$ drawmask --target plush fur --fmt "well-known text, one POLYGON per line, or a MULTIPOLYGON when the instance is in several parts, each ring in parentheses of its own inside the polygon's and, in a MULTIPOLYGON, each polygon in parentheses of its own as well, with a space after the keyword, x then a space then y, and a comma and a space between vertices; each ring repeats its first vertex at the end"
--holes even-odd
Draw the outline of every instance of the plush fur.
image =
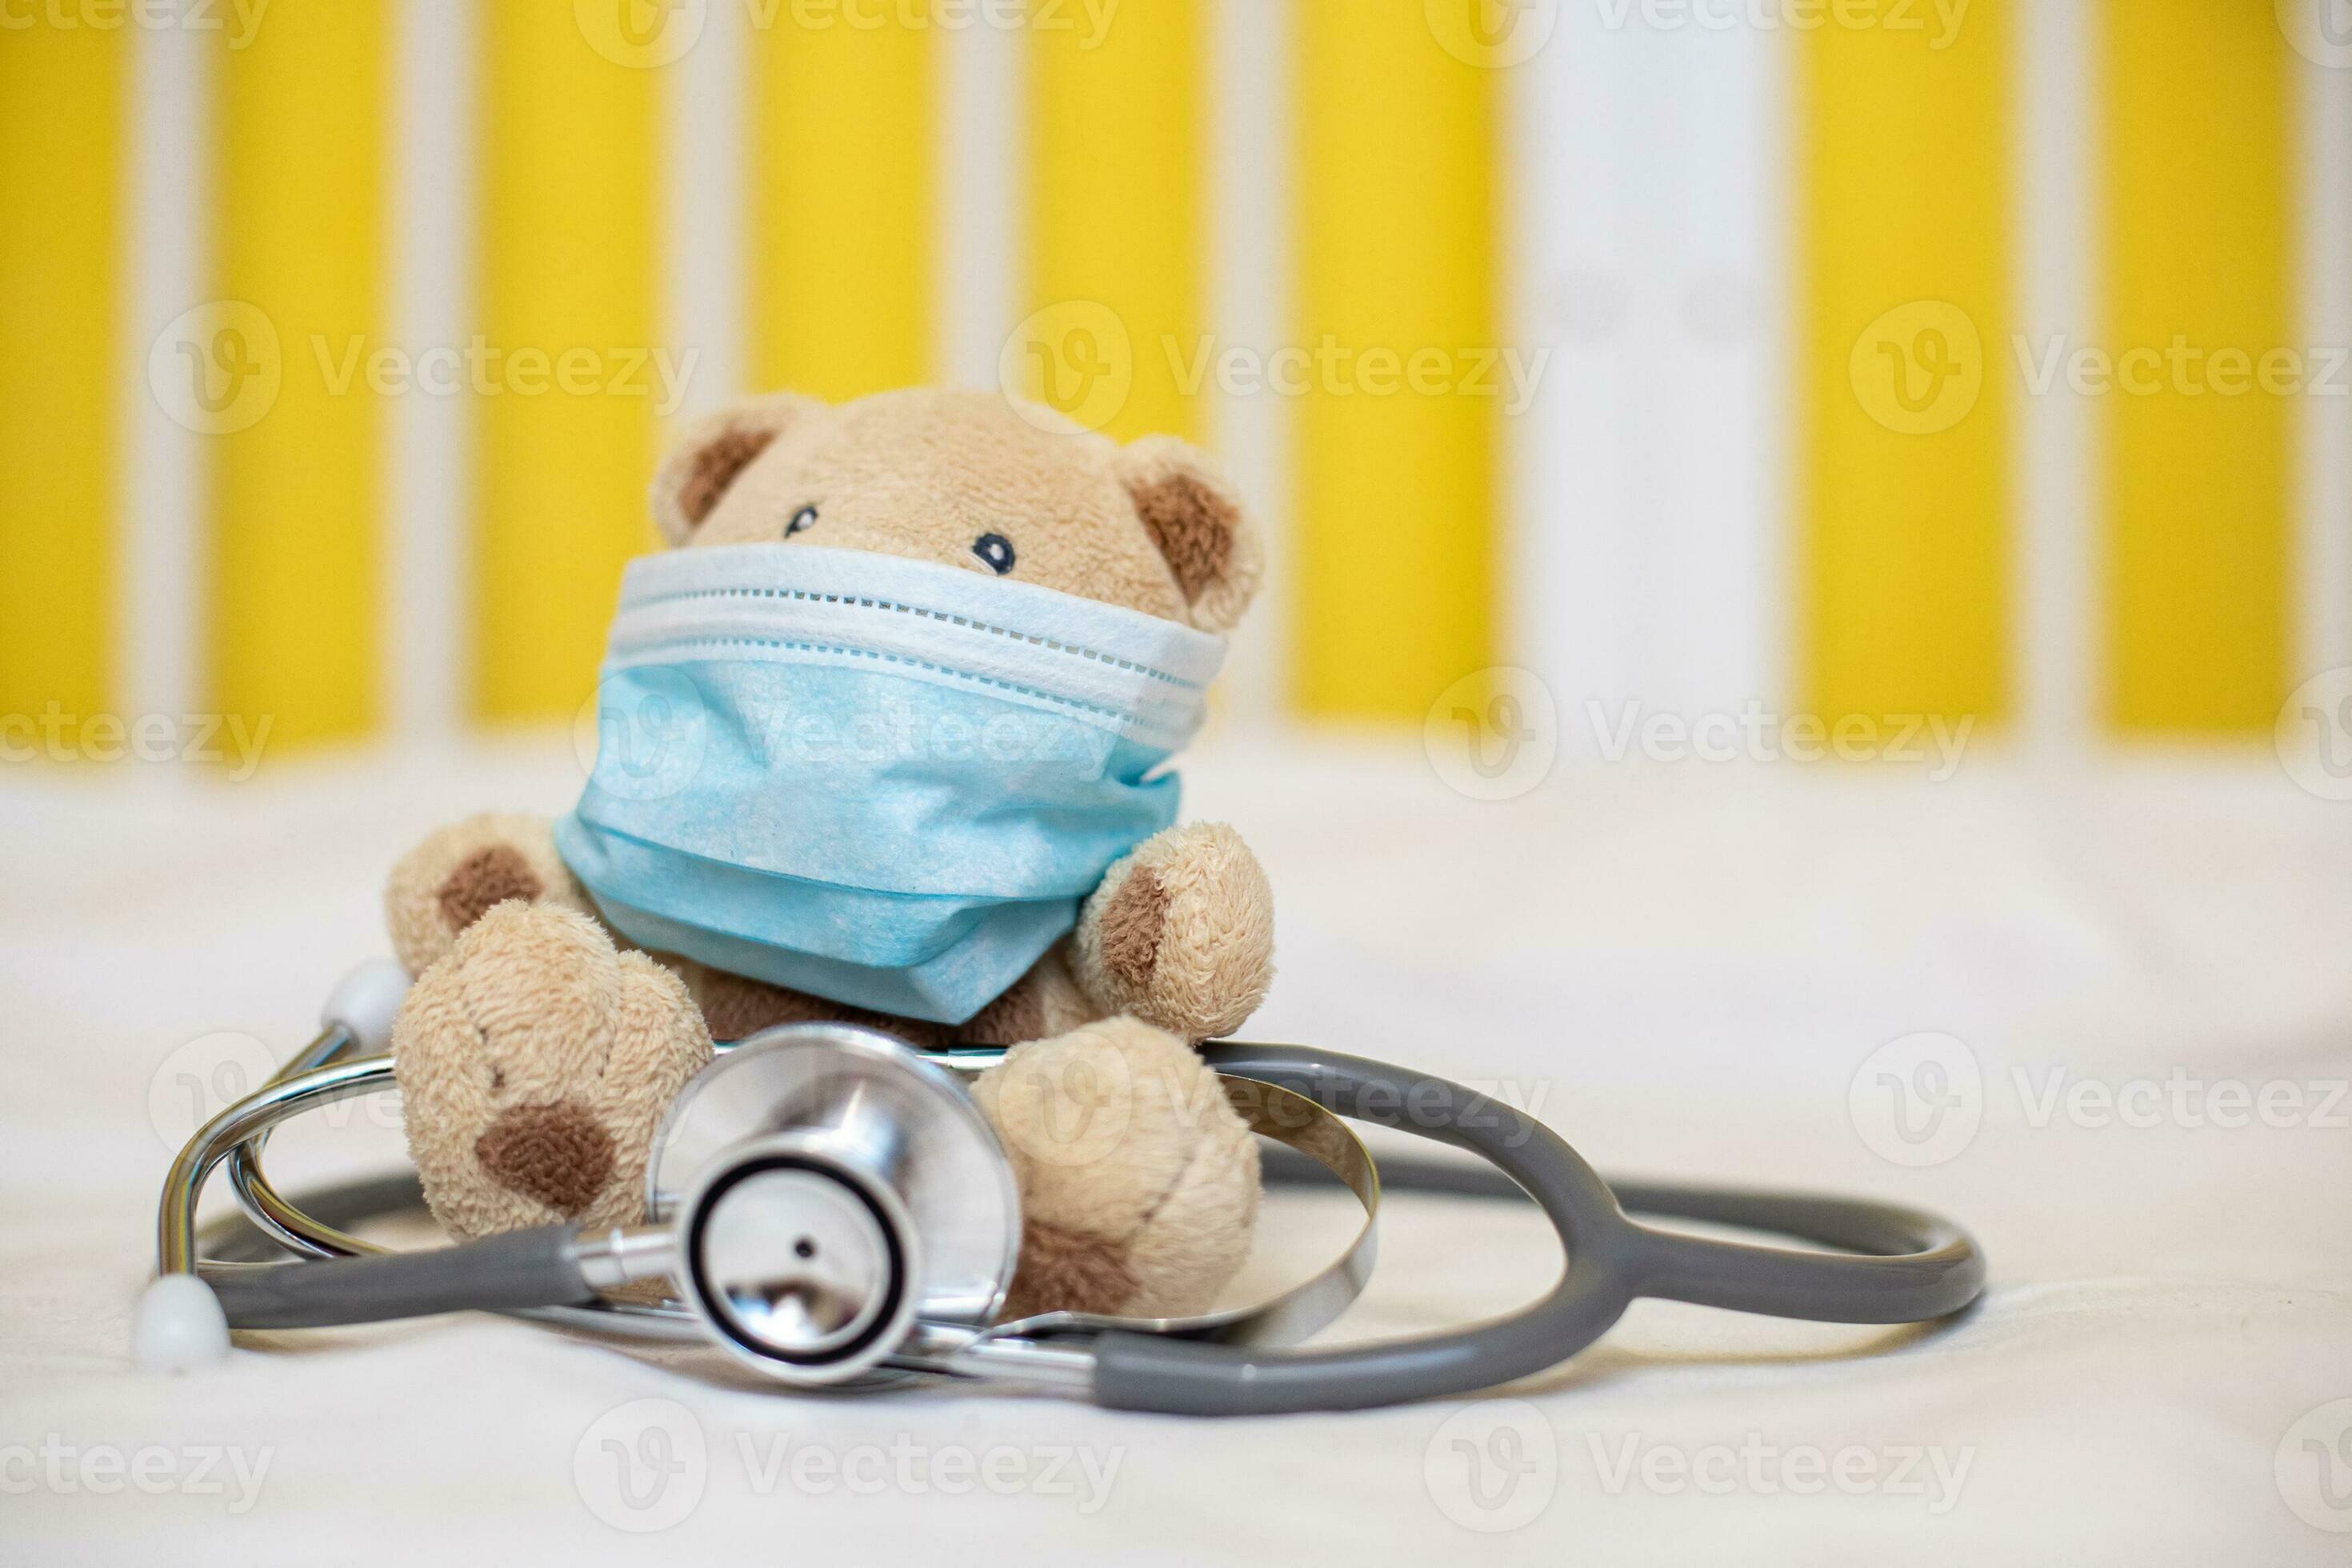
POLYGON ((834 409, 791 395, 764 398, 710 416, 692 429, 661 468, 653 491, 656 520, 673 544, 808 543, 926 559, 987 573, 972 547, 992 533, 1012 543, 1016 578, 1221 632, 1239 623, 1263 570, 1256 533, 1230 482, 1205 455, 1173 438, 1153 437, 1128 448, 1077 426, 1040 428, 1055 421, 1041 410, 1025 418, 998 395, 913 389, 885 394, 834 409), (815 519, 795 532, 786 531, 809 508, 815 519))
POLYGON ((452 949, 458 934, 490 907, 511 897, 589 913, 592 903, 559 855, 547 820, 520 814, 489 813, 437 829, 400 860, 386 888, 386 920, 395 953, 412 975, 421 976, 452 949))
MULTIPOLYGON (((974 1019, 955 1026, 876 1016, 666 955, 633 952, 611 933, 556 852, 547 819, 488 814, 436 831, 399 861, 386 892, 387 921, 398 956, 418 978, 395 1027, 394 1047, 415 1159, 436 1216, 460 1238, 555 1221, 608 1226, 641 1219, 646 1160, 661 1112, 720 1040, 788 1022, 846 1019, 918 1043, 1017 1047, 974 1089, 1011 1154, 1023 1193, 1024 1243, 1009 1312, 1066 1309, 1160 1316, 1205 1308, 1244 1258, 1259 1195, 1256 1145, 1190 1044, 1238 1028, 1263 999, 1272 977, 1272 891, 1255 858, 1231 827, 1203 823, 1168 829, 1118 863, 1083 907, 1078 929, 974 1019)), ((993 575, 1005 552, 973 548, 990 534, 1010 544, 1010 576, 1221 632, 1236 625, 1256 586, 1262 559, 1252 521, 1228 481, 1203 455, 1169 437, 1119 445, 981 393, 906 391, 835 407, 789 393, 748 400, 690 426, 655 478, 652 510, 673 546, 809 543, 926 559, 993 575)))
POLYGON ((394 1024, 393 1048, 409 1144, 437 1219, 460 1240, 560 1220, 583 1226, 633 1225, 643 1218, 645 1169, 660 1112, 711 1056, 710 1037, 680 978, 641 952, 620 952, 593 919, 572 910, 516 900, 495 906, 458 936, 447 955, 419 976, 394 1024))
POLYGON ((1256 1145, 1205 1064, 1176 1037, 1131 1017, 1115 1016, 1055 1037, 1019 1047, 975 1085, 975 1097, 1003 1138, 1023 1192, 1024 1247, 1008 1311, 1019 1316, 1086 1300, 1095 1310, 1167 1316, 1205 1310, 1245 1257, 1259 1191, 1256 1145))

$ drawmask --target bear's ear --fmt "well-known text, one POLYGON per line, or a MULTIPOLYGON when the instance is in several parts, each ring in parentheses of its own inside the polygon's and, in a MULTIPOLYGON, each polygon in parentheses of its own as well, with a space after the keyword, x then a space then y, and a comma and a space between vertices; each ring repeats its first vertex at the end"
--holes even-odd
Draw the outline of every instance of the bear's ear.
POLYGON ((1263 563, 1258 534, 1238 491, 1212 458, 1180 440, 1165 436, 1145 437, 1121 449, 1116 458, 1118 477, 1191 607, 1192 625, 1202 630, 1223 634, 1235 627, 1258 587, 1263 563))
POLYGON ((825 406, 818 400, 796 394, 782 393, 740 400, 688 425, 656 471, 650 500, 654 517, 666 540, 674 547, 686 543, 743 470, 786 428, 825 406))

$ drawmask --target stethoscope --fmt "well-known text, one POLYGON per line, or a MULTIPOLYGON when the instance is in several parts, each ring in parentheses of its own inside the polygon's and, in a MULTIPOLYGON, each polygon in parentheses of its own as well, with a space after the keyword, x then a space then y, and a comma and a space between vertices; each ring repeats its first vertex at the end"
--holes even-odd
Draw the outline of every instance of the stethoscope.
POLYGON ((1358 1408, 1485 1390, 1552 1367, 1592 1343, 1643 1296, 1796 1319, 1864 1324, 1908 1324, 1958 1313, 1982 1290, 1984 1258, 1964 1229, 1930 1213, 1864 1200, 1603 1181, 1559 1136, 1520 1110, 1443 1079, 1315 1048, 1214 1041, 1202 1049, 1244 1121, 1277 1144, 1264 1167, 1272 1185, 1338 1181, 1362 1206, 1362 1227, 1336 1260, 1269 1300, 1191 1318, 1140 1320, 1056 1312, 998 1323, 1021 1247, 1013 1166, 961 1081, 1003 1058, 997 1050, 920 1050, 877 1032, 826 1023, 776 1028, 724 1047, 670 1107, 648 1164, 647 1224, 592 1233, 557 1225, 441 1248, 388 1252, 348 1230, 421 1205, 413 1175, 347 1184, 289 1200, 268 1180, 261 1157, 271 1130, 309 1110, 394 1087, 386 1044, 407 976, 384 963, 357 970, 328 1002, 320 1036, 267 1084, 199 1128, 172 1163, 159 1205, 158 1271, 137 1311, 133 1350, 142 1366, 178 1370, 227 1354, 229 1331, 314 1328, 481 1309, 635 1341, 710 1345, 786 1387, 875 1387, 922 1377, 1004 1380, 1066 1390, 1117 1408, 1213 1415, 1358 1408), (1554 1228, 1568 1261, 1548 1295, 1504 1319, 1386 1342, 1297 1349, 1352 1303, 1371 1276, 1381 1189, 1534 1200, 1554 1228), (1484 1162, 1376 1161, 1342 1118, 1452 1143, 1484 1162), (1640 1224, 1632 1214, 1761 1231, 1818 1245, 1802 1249, 1731 1241, 1640 1224), (240 1210, 197 1234, 196 1203, 224 1162, 240 1210))

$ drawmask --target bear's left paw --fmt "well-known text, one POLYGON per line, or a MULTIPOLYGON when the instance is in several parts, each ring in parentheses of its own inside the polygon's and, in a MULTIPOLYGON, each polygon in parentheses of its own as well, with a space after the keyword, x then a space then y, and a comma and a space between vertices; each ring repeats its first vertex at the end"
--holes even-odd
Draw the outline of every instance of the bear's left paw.
POLYGON ((1023 1246, 1005 1319, 1054 1310, 1165 1317, 1206 1310, 1247 1256, 1259 1195, 1259 1161, 1254 1137, 1226 1098, 1215 1075, 1183 1041, 1131 1017, 1115 1017, 1015 1048, 975 1084, 974 1097, 996 1129, 1014 1168, 1022 1196, 1023 1246))
POLYGON ((1130 1014, 1190 1041, 1215 1037, 1236 1030, 1263 1002, 1273 975, 1273 917, 1271 887, 1254 853, 1232 828, 1221 823, 1181 825, 1157 835, 1114 866, 1083 909, 1076 941, 1081 984, 1108 1010, 1130 1014))

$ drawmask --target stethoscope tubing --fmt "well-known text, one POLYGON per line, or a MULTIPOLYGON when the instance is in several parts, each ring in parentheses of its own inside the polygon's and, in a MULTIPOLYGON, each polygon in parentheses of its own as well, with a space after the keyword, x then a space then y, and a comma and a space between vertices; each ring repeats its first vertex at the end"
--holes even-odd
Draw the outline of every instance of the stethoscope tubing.
MULTIPOLYGON (((1381 1176, 1388 1188, 1533 1199, 1553 1227, 1568 1261, 1551 1291, 1502 1320, 1397 1342, 1315 1349, 1241 1346, 1114 1329, 1084 1341, 1087 1392, 1108 1406, 1198 1415, 1351 1409, 1475 1393, 1547 1371, 1588 1347, 1644 1295, 1773 1316, 1852 1323, 1904 1323, 1942 1318, 1967 1307, 1984 1288, 1983 1253, 1961 1227, 1925 1211, 1843 1197, 1603 1181, 1559 1135, 1517 1109, 1443 1079, 1338 1053, 1296 1047, 1213 1041, 1202 1055, 1219 1074, 1286 1089, 1346 1118, 1432 1139, 1475 1154, 1485 1167, 1423 1160, 1384 1162, 1381 1176), (1794 1248, 1718 1239, 1641 1224, 1635 1214, 1764 1231, 1821 1245, 1794 1248)), ((299 1266, 263 1265, 262 1258, 301 1238, 286 1221, 299 1216, 312 1232, 414 1202, 414 1179, 343 1188, 259 1210, 268 1225, 218 1235, 202 1271, 230 1301, 233 1326, 293 1321, 299 1266)), ((213 1166, 236 1152, 240 1197, 268 1190, 250 1153, 269 1128, 303 1107, 349 1091, 330 1062, 337 1048, 324 1037, 298 1061, 325 1063, 215 1120, 181 1152, 159 1213, 159 1263, 165 1272, 196 1270, 192 1196, 213 1166)), ((466 1284, 396 1258, 352 1279, 493 1310, 525 1310, 541 1305, 552 1276, 535 1266, 500 1272, 540 1244, 516 1239, 466 1259, 426 1254, 465 1270, 466 1284)), ((354 1296, 344 1321, 371 1316, 354 1296)), ((324 1249, 314 1240, 293 1248, 315 1256, 324 1249)))
POLYGON ((1841 1198, 1629 1184, 1621 1194, 1601 1178, 1555 1132, 1519 1110, 1450 1081, 1334 1052, 1220 1041, 1202 1047, 1209 1065, 1221 1073, 1277 1084, 1351 1119, 1426 1137, 1475 1153, 1543 1208, 1568 1257, 1554 1289, 1528 1307, 1495 1321, 1394 1342, 1312 1350, 1234 1349, 1114 1331, 1096 1341, 1095 1398, 1108 1406, 1208 1415, 1351 1409, 1475 1393, 1542 1373, 1580 1352, 1610 1329, 1635 1298, 1652 1296, 1769 1315, 1853 1323, 1900 1323, 1949 1316, 1980 1294, 1985 1276, 1982 1252, 1958 1226, 1923 1212, 1841 1198), (1865 1251, 1859 1253, 1759 1246, 1662 1231, 1629 1217, 1628 1207, 1666 1217, 1735 1225, 1865 1251))

